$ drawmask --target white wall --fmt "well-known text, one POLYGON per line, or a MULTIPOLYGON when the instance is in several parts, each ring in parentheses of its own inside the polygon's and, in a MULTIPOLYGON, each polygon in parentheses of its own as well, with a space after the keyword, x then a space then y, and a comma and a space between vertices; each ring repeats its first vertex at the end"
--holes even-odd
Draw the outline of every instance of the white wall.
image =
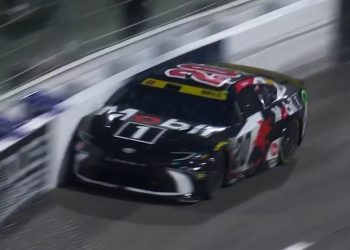
POLYGON ((334 57, 338 38, 338 33, 337 20, 339 16, 339 1, 333 0, 315 0, 311 1, 305 0, 293 4, 276 11, 267 14, 254 20, 256 27, 225 40, 227 50, 232 50, 228 54, 227 61, 234 61, 238 63, 267 68, 272 70, 283 71, 290 71, 302 65, 327 57, 330 62, 334 63, 337 58, 334 57))

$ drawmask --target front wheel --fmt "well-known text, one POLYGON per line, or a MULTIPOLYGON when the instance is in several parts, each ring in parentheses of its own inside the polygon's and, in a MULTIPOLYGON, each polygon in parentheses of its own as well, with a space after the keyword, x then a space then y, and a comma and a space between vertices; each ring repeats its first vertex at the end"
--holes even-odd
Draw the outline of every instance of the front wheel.
POLYGON ((203 200, 204 199, 211 199, 215 197, 221 187, 224 180, 225 174, 225 158, 224 153, 218 153, 215 157, 215 165, 213 170, 209 171, 208 172, 208 177, 205 183, 204 188, 202 195, 203 200))
POLYGON ((281 164, 285 164, 289 162, 292 158, 296 150, 298 145, 299 131, 299 122, 297 119, 293 119, 288 122, 288 123, 286 127, 282 132, 282 138, 280 148, 279 159, 279 163, 281 164))

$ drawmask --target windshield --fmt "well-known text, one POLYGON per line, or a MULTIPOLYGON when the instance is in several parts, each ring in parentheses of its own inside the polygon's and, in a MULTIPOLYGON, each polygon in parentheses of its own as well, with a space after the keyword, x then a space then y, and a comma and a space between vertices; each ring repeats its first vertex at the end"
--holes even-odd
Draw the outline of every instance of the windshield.
POLYGON ((141 110, 146 113, 156 115, 162 117, 176 118, 176 119, 217 126, 228 126, 232 124, 232 109, 230 109, 227 101, 208 98, 201 96, 196 96, 189 94, 179 92, 178 89, 172 88, 157 88, 145 85, 137 84, 136 86, 130 89, 123 94, 116 100, 113 101, 113 105, 124 105, 141 110))

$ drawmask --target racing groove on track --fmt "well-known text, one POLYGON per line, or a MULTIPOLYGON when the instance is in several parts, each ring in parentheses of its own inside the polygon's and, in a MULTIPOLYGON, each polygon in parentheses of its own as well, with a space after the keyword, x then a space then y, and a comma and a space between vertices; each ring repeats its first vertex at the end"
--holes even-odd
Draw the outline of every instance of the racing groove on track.
POLYGON ((288 166, 276 168, 232 187, 224 189, 214 201, 206 201, 193 205, 181 206, 155 200, 119 195, 102 195, 100 191, 93 193, 89 190, 84 191, 60 190, 54 191, 36 206, 15 220, 14 224, 0 232, 0 248, 10 250, 47 249, 53 250, 84 249, 143 249, 158 250, 196 249, 280 250, 301 241, 315 243, 310 249, 348 249, 350 229, 350 192, 350 110, 348 106, 350 99, 350 85, 348 81, 350 65, 341 67, 323 72, 308 78, 306 82, 310 91, 310 99, 309 120, 306 138, 303 145, 299 150, 295 161, 288 166))

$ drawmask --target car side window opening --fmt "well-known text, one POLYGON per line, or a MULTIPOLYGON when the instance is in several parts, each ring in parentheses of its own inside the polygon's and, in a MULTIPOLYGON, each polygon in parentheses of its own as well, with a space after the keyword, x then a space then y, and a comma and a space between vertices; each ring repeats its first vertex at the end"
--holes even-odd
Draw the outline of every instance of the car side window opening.
POLYGON ((246 118, 262 110, 263 109, 263 105, 255 91, 255 86, 250 86, 241 90, 237 95, 237 100, 241 110, 242 114, 243 117, 246 118))
POLYGON ((232 118, 233 116, 232 120, 234 121, 238 121, 238 124, 244 121, 244 118, 242 112, 239 105, 235 100, 232 111, 231 114, 232 112, 232 118))
POLYGON ((276 87, 270 85, 262 84, 258 84, 254 86, 254 90, 265 108, 269 106, 276 100, 277 96, 277 91, 276 87))

